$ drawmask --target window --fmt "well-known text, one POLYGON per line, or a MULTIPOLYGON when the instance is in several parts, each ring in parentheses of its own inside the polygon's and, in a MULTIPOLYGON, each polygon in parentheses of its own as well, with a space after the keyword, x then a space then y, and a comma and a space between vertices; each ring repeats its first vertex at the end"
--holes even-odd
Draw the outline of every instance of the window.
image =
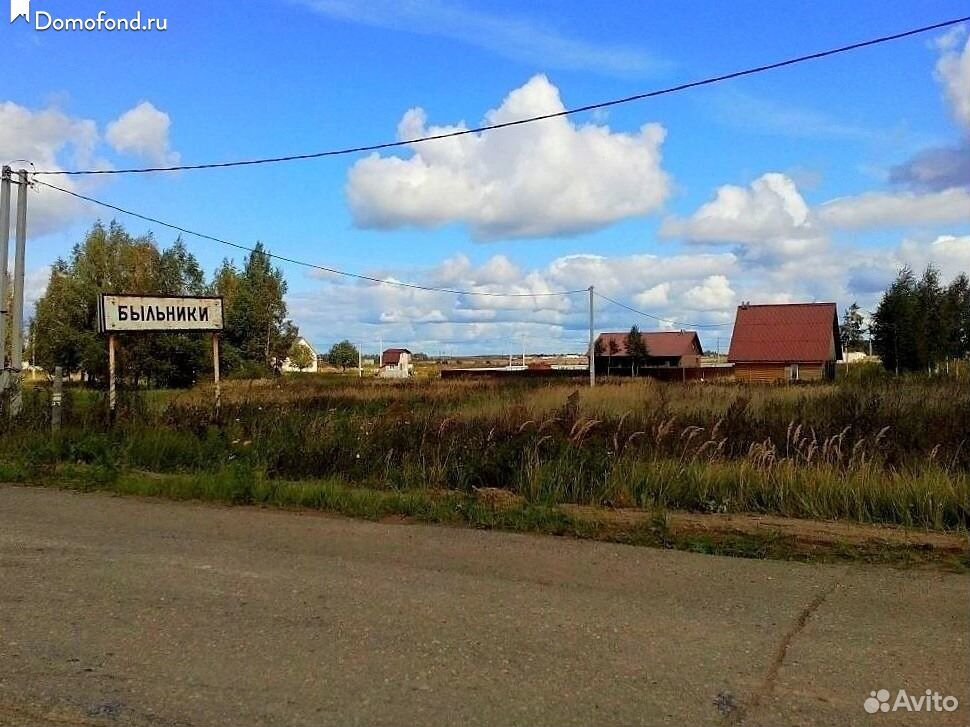
POLYGON ((792 363, 789 368, 789 381, 799 381, 799 367, 797 363, 792 363))

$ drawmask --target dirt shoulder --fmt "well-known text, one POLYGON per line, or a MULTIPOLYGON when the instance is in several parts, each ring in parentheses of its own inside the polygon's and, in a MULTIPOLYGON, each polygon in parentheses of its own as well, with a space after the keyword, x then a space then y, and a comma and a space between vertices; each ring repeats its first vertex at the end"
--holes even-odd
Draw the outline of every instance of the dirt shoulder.
POLYGON ((751 541, 749 545, 757 550, 758 542, 772 544, 775 551, 789 551, 787 557, 804 558, 835 556, 846 558, 857 556, 864 560, 886 560, 902 563, 943 562, 958 569, 970 566, 970 536, 966 533, 949 533, 851 522, 811 520, 756 514, 712 514, 671 511, 661 513, 631 509, 610 509, 573 505, 564 505, 560 508, 575 518, 595 522, 608 529, 626 530, 651 526, 665 535, 673 545, 691 549, 690 542, 709 542, 715 549, 718 543, 751 541))

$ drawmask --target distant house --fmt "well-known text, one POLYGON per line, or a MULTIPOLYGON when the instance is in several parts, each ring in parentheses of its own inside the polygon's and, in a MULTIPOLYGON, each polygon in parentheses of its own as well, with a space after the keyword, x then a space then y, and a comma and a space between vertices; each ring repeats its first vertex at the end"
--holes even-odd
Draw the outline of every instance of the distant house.
POLYGON ((803 381, 833 379, 835 375, 835 362, 842 357, 837 308, 835 303, 806 303, 804 304, 742 305, 738 307, 728 358, 734 365, 735 378, 740 381, 761 382, 803 381))
MULTIPOLYGON (((647 349, 647 358, 638 364, 637 368, 650 367, 673 367, 690 368, 699 366, 703 350, 697 333, 692 331, 640 332, 647 349)), ((628 332, 610 332, 600 334, 597 340, 596 370, 603 374, 614 373, 629 373, 633 368, 634 363, 627 350, 627 342, 628 332)))
POLYGON ((411 376, 413 371, 412 358, 412 354, 408 349, 400 348, 391 348, 385 350, 382 354, 378 376, 384 378, 407 378, 411 376))
POLYGON ((306 348, 310 354, 310 361, 309 365, 301 369, 294 364, 288 356, 282 363, 281 368, 283 372, 317 372, 319 369, 319 357, 316 351, 310 343, 303 337, 297 339, 294 346, 300 346, 306 348))

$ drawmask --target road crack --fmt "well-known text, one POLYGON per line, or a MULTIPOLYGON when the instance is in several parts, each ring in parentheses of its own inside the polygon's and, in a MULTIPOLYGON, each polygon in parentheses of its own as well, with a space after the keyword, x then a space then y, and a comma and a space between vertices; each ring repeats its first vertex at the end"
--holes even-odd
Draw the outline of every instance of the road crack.
POLYGON ((834 591, 841 586, 841 582, 837 579, 817 593, 801 610, 789 628, 783 635, 778 645, 760 686, 752 695, 746 704, 732 712, 727 719, 728 723, 739 725, 773 692, 780 671, 786 660, 788 652, 794 640, 805 628, 811 618, 834 591))

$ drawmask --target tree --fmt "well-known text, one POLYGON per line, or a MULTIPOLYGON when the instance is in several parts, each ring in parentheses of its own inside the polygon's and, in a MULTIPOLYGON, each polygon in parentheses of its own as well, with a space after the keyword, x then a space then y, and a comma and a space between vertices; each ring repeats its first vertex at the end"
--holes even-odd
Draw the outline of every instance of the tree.
POLYGON ((610 337, 607 348, 608 356, 608 363, 607 372, 609 376, 611 369, 612 361, 612 357, 618 354, 620 350, 619 345, 613 337, 610 337))
POLYGON ((840 335, 843 351, 861 351, 865 348, 863 336, 863 327, 864 319, 860 308, 856 302, 855 302, 845 310, 842 324, 840 326, 840 335))
MULTIPOLYGON (((107 372, 107 356, 104 336, 96 331, 98 295, 107 292, 148 295, 200 295, 212 292, 224 298, 223 369, 228 373, 252 362, 258 376, 284 359, 297 335, 297 328, 287 319, 283 296, 287 288, 281 272, 269 266, 269 257, 258 244, 241 272, 228 260, 217 271, 212 284, 208 286, 201 267, 179 237, 167 249, 159 249, 152 236, 134 237, 115 221, 107 225, 97 222, 66 258, 54 261, 45 294, 36 305, 31 337, 32 355, 36 363, 49 371, 59 364, 68 373, 82 372, 87 381, 105 381, 107 372)), ((121 381, 176 387, 192 385, 211 364, 207 337, 196 333, 167 333, 156 335, 119 334, 116 370, 121 381)))
MULTIPOLYGON (((185 295, 205 292, 204 277, 194 257, 189 253, 180 239, 161 252, 151 236, 133 237, 114 221, 106 227, 98 221, 73 249, 69 258, 54 261, 45 295, 37 303, 33 327, 32 353, 36 363, 49 371, 59 364, 68 373, 83 371, 89 380, 104 380, 107 372, 107 357, 104 337, 96 331, 98 295, 103 292, 120 292, 148 295, 185 295)), ((137 385, 143 381, 162 386, 183 386, 193 384, 201 370, 208 367, 206 343, 199 335, 173 334, 146 336, 119 334, 117 374, 137 385)))
POLYGON ((301 341, 297 341, 292 346, 288 358, 290 364, 302 372, 303 370, 312 366, 314 361, 314 355, 312 350, 301 341))
POLYGON ((332 366, 339 367, 342 371, 346 371, 346 369, 357 365, 358 361, 358 352, 356 348, 352 343, 346 340, 336 343, 332 346, 328 355, 328 361, 332 366))
POLYGON ((636 376, 639 368, 647 359, 648 355, 648 351, 646 343, 638 327, 639 326, 633 325, 625 340, 628 355, 631 359, 631 375, 636 376))
POLYGON ((873 315, 872 326, 873 346, 886 368, 897 372, 916 369, 916 350, 914 328, 916 317, 916 280, 912 270, 904 266, 887 289, 873 315))
POLYGON ((227 301, 225 323, 226 360, 228 369, 249 365, 256 371, 278 370, 298 335, 298 329, 286 318, 287 307, 283 299, 288 286, 280 269, 272 267, 271 259, 261 243, 257 243, 254 249, 246 259, 241 272, 228 260, 216 271, 213 290, 227 301))
POLYGON ((590 363, 590 365, 595 367, 596 359, 601 358, 605 352, 605 348, 603 342, 602 337, 597 337, 594 342, 593 347, 593 359, 590 363))
POLYGON ((943 287, 937 268, 929 266, 918 281, 910 268, 903 268, 884 294, 873 317, 872 327, 874 348, 887 368, 896 371, 936 371, 950 359, 965 357, 970 349, 970 284, 966 275, 959 275, 948 287, 943 287))

